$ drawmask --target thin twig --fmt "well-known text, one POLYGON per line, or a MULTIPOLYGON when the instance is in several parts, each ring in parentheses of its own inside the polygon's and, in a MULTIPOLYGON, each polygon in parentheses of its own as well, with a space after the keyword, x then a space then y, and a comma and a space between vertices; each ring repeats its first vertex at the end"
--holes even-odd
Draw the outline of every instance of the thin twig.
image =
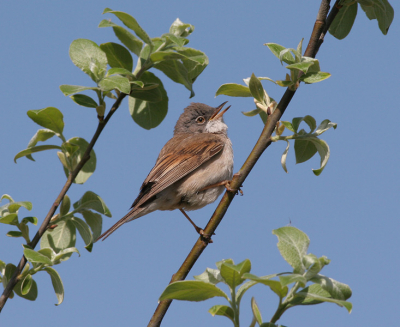
MULTIPOLYGON (((270 138, 275 128, 276 124, 281 118, 296 91, 292 91, 287 89, 274 112, 269 118, 256 144, 245 162, 237 174, 235 174, 230 185, 232 189, 237 189, 241 186, 260 157, 265 150, 271 143, 270 138)), ((314 58, 318 51, 320 44, 320 37, 324 29, 329 30, 328 22, 325 21, 329 10, 330 0, 322 0, 321 4, 310 40, 304 55, 314 58)), ((184 280, 195 263, 208 244, 207 240, 200 237, 195 244, 185 260, 179 269, 173 276, 170 283, 181 280, 184 280)), ((236 193, 226 191, 219 204, 204 230, 204 235, 212 235, 215 231, 225 214, 236 193)), ((158 305, 147 327, 156 327, 160 326, 162 320, 171 304, 172 300, 162 300, 158 305)), ((329 25, 330 25, 338 11, 332 15, 329 25)))
MULTIPOLYGON (((38 231, 31 242, 27 245, 34 249, 45 232, 50 221, 65 195, 78 174, 90 157, 90 153, 105 126, 111 117, 118 108, 121 102, 127 94, 121 93, 117 99, 104 120, 100 119, 97 129, 82 158, 75 169, 69 175, 66 182, 49 211, 38 231)), ((13 275, 5 288, 3 293, 0 298, 0 313, 3 308, 13 289, 18 282, 18 277, 27 262, 28 261, 23 255, 13 275)))

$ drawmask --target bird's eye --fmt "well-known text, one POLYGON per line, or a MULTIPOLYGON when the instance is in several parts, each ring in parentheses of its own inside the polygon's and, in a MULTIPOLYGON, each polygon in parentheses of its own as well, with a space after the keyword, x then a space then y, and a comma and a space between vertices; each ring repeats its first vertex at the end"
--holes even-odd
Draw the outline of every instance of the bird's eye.
POLYGON ((202 124, 205 122, 205 118, 203 116, 199 116, 196 120, 197 123, 202 124))

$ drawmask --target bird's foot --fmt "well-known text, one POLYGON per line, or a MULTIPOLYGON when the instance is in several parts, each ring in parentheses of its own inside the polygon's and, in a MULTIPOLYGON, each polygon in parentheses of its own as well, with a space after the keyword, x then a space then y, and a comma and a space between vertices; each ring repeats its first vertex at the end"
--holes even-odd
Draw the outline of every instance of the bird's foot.
MULTIPOLYGON (((239 188, 235 189, 230 187, 231 180, 226 180, 219 182, 205 187, 200 190, 199 191, 199 192, 212 188, 216 187, 223 186, 230 192, 236 193, 236 195, 238 195, 240 191, 240 194, 243 195, 243 191, 241 190, 242 184, 239 188)), ((233 175, 235 176, 239 176, 240 174, 241 173, 237 173, 233 175)))

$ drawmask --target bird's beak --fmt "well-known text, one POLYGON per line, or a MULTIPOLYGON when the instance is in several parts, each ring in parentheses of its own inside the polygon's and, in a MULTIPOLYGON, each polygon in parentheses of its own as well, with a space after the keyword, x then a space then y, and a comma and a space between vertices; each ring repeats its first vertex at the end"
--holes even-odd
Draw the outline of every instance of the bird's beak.
POLYGON ((231 106, 229 106, 222 111, 221 110, 223 107, 228 101, 226 101, 216 108, 214 114, 211 116, 210 121, 212 120, 216 120, 221 118, 224 114, 231 106))

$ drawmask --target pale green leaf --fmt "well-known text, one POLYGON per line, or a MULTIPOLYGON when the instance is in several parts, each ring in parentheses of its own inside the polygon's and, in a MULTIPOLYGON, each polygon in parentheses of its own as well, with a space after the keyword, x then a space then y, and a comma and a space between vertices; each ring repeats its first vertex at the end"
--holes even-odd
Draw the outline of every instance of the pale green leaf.
POLYGON ((113 68, 123 68, 131 72, 133 68, 133 60, 131 55, 127 49, 123 46, 119 44, 111 42, 100 44, 100 48, 105 52, 109 66, 113 68))
POLYGON ((64 128, 63 115, 60 110, 54 107, 47 107, 47 108, 36 110, 28 110, 27 114, 34 122, 41 126, 51 130, 58 134, 58 135, 62 135, 63 129, 64 128))
POLYGON ((94 210, 111 218, 111 214, 108 208, 100 196, 99 196, 93 192, 89 191, 87 191, 82 197, 80 200, 74 203, 74 212, 81 212, 84 210, 90 210, 88 209, 94 210))
POLYGON ((61 84, 60 89, 63 93, 66 96, 77 93, 82 92, 86 90, 99 90, 99 88, 97 87, 91 87, 72 85, 62 85, 61 84))
POLYGON ((217 91, 215 96, 221 95, 225 95, 235 97, 252 97, 249 87, 243 85, 231 83, 227 84, 225 84, 221 85, 217 91))
POLYGON ((208 283, 201 281, 178 281, 168 285, 161 295, 159 301, 170 299, 182 300, 191 301, 201 301, 218 296, 228 299, 228 296, 220 289, 213 284, 208 283))
POLYGON ((62 281, 57 271, 54 269, 50 267, 47 267, 43 269, 50 275, 52 283, 58 302, 56 305, 56 306, 62 303, 64 298, 64 289, 62 281))
POLYGON ((79 105, 86 107, 92 108, 96 108, 98 105, 96 101, 92 98, 86 95, 82 94, 74 94, 76 95, 71 95, 70 97, 73 101, 79 105))
POLYGON ((307 235, 295 227, 288 226, 273 230, 273 234, 277 236, 279 241, 277 245, 280 252, 282 256, 293 268, 295 273, 303 274, 305 272, 305 268, 303 264, 303 258, 307 253, 308 246, 310 241, 307 235))
POLYGON ((212 307, 207 311, 213 316, 217 315, 222 316, 224 316, 228 318, 233 322, 234 322, 234 312, 232 308, 228 306, 224 305, 216 305, 212 307))

